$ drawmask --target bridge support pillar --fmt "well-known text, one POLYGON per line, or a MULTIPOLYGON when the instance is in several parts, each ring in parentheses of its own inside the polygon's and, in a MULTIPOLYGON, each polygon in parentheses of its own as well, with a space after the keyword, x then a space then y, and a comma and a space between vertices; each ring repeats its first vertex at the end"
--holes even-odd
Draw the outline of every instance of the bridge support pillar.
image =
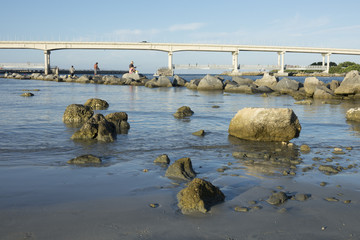
POLYGON ((44 53, 45 59, 44 70, 44 74, 47 75, 49 74, 50 68, 50 52, 49 50, 45 50, 44 53))
POLYGON ((238 73, 238 56, 239 52, 237 51, 233 52, 232 53, 232 59, 233 71, 231 72, 235 73, 238 73))
POLYGON ((285 68, 284 59, 285 51, 281 52, 278 52, 278 66, 280 66, 280 71, 279 69, 278 73, 283 73, 285 72, 285 68))
POLYGON ((173 71, 173 52, 168 52, 168 69, 172 71, 173 71))
POLYGON ((327 62, 326 71, 324 72, 329 73, 330 63, 330 57, 331 53, 328 53, 326 54, 327 58, 327 62))

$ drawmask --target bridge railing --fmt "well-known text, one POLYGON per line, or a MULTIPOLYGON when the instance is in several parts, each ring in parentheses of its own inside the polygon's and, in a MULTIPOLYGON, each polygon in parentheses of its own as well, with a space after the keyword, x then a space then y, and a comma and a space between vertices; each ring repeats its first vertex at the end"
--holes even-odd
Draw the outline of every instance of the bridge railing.
POLYGON ((0 63, 0 69, 14 69, 18 70, 25 69, 44 69, 44 64, 38 63, 31 63, 27 62, 29 63, 0 63))

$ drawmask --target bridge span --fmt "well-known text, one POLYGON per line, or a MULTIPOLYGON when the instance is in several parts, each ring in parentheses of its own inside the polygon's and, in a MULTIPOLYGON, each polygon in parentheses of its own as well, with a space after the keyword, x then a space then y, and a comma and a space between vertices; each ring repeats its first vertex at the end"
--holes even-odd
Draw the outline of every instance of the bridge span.
POLYGON ((232 71, 235 75, 239 70, 238 58, 239 52, 243 51, 274 52, 278 54, 278 59, 279 73, 284 73, 285 69, 285 53, 317 53, 322 55, 322 66, 328 74, 329 70, 330 62, 330 55, 334 54, 349 55, 360 55, 360 49, 348 49, 326 48, 302 47, 270 46, 246 45, 209 44, 172 43, 160 43, 138 42, 69 42, 37 41, 0 41, 0 49, 36 49, 44 51, 45 62, 44 65, 44 70, 45 74, 48 74, 50 69, 50 55, 51 51, 69 49, 90 49, 113 50, 145 50, 162 51, 168 53, 168 69, 173 71, 173 55, 175 52, 186 51, 222 52, 228 52, 232 54, 232 71), (325 66, 325 57, 326 59, 327 64, 325 66))

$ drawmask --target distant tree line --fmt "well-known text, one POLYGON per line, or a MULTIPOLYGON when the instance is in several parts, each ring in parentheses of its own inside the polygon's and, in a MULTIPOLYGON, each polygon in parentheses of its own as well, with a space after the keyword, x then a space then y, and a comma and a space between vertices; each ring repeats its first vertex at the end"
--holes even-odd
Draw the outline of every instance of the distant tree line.
POLYGON ((347 73, 353 70, 355 70, 360 71, 360 65, 356 63, 348 61, 341 63, 336 66, 334 66, 330 67, 329 72, 330 73, 347 73))
MULTIPOLYGON (((322 62, 312 62, 314 63, 310 64, 312 66, 322 66, 322 62)), ((330 67, 336 66, 338 65, 334 62, 330 62, 330 67)), ((327 63, 325 63, 325 66, 327 66, 327 63)))

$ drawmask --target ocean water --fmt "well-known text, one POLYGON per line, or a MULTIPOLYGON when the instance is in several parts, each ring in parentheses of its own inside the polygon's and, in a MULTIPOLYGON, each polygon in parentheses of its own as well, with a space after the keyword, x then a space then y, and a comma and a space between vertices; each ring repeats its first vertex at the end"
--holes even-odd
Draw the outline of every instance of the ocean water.
MULTIPOLYGON (((311 105, 296 105, 294 98, 287 96, 267 96, 217 92, 200 92, 182 88, 161 88, 151 89, 146 87, 85 84, 29 80, 0 79, 0 125, 2 129, 0 135, 0 209, 52 204, 133 194, 152 191, 156 192, 163 188, 172 188, 173 182, 164 176, 166 168, 153 164, 153 160, 159 155, 167 153, 172 162, 183 157, 190 157, 198 177, 209 179, 229 196, 237 194, 237 189, 247 186, 253 186, 269 179, 281 177, 282 166, 265 166, 258 168, 244 164, 231 156, 234 151, 252 151, 291 152, 302 160, 295 170, 294 181, 317 184, 325 178, 330 182, 338 182, 347 183, 359 190, 359 179, 360 127, 359 123, 347 122, 345 118, 346 111, 350 108, 360 106, 358 101, 344 101, 333 104, 327 104, 320 100, 311 105), (228 128, 230 121, 237 111, 245 107, 292 108, 298 117, 302 128, 299 138, 290 141, 296 145, 290 150, 278 143, 258 143, 237 140, 228 136, 228 128), (71 104, 84 104, 89 98, 99 98, 107 101, 110 106, 107 110, 95 111, 105 115, 112 112, 125 111, 129 117, 130 130, 128 134, 119 135, 114 143, 87 143, 74 141, 69 138, 77 129, 67 127, 61 120, 67 106, 71 104), (103 162, 100 166, 83 167, 68 165, 66 161, 84 154, 92 154, 102 158, 103 162), (347 169, 334 176, 327 176, 316 169, 321 164, 325 164, 325 158, 333 158, 330 164, 343 166, 354 165, 352 169, 347 169), (187 105, 196 113, 189 118, 180 120, 172 117, 178 108, 187 105), (342 155, 332 154, 334 147, 353 147, 342 155), (298 149, 301 144, 308 144, 311 148, 311 153, 302 154, 298 149), (194 136, 190 133, 203 129, 207 132, 204 137, 194 136), (29 90, 36 96, 30 97, 22 97, 23 90, 29 90), (231 165, 230 169, 220 174, 216 169, 231 165), (314 169, 303 173, 302 168, 314 165, 314 169), (239 180, 229 176, 245 176, 239 180), (321 158, 320 162, 314 162, 313 157, 321 158)), ((201 77, 204 75, 183 75, 188 80, 201 77)), ((330 82, 333 78, 327 78, 323 81, 330 82)), ((180 190, 175 188, 174 195, 180 190)))

